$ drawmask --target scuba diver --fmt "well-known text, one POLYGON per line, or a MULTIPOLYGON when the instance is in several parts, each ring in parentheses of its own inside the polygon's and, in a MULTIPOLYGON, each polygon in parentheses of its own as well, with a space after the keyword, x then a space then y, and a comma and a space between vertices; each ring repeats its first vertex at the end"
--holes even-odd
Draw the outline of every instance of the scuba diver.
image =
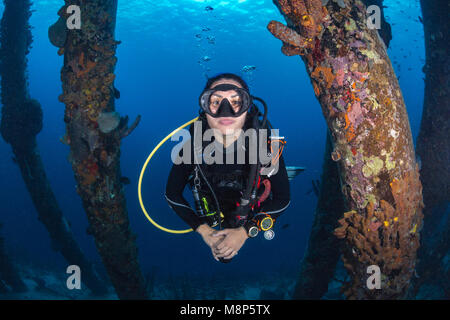
MULTIPOLYGON (((269 129, 270 124, 267 120, 267 106, 262 99, 250 95, 248 86, 242 78, 232 73, 224 73, 208 79, 205 87, 199 98, 200 112, 201 131, 196 131, 193 124, 190 128, 191 138, 186 144, 191 143, 191 157, 204 157, 207 149, 202 138, 200 149, 195 144, 195 134, 205 134, 206 129, 213 129, 214 134, 211 138, 215 146, 211 154, 220 161, 209 164, 198 161, 173 165, 168 178, 165 196, 170 207, 195 231, 200 234, 204 241, 211 249, 213 257, 217 260, 225 263, 231 261, 248 239, 257 236, 260 231, 264 231, 264 237, 269 240, 275 235, 272 229, 275 220, 290 205, 290 189, 288 176, 283 158, 281 154, 284 142, 280 137, 267 137, 268 149, 275 138, 280 147, 276 155, 268 153, 271 158, 271 163, 276 160, 278 170, 263 173, 264 166, 258 157, 252 164, 250 150, 255 150, 242 135, 248 129, 269 129), (194 210, 183 196, 183 191, 188 183, 191 188, 195 204, 194 210), (263 115, 253 101, 260 101, 265 106, 263 115), (239 150, 243 150, 246 161, 239 163, 239 150), (219 225, 219 231, 213 228, 219 225), (230 165, 229 158, 234 160, 230 165)), ((183 148, 177 157, 182 156, 183 148)))

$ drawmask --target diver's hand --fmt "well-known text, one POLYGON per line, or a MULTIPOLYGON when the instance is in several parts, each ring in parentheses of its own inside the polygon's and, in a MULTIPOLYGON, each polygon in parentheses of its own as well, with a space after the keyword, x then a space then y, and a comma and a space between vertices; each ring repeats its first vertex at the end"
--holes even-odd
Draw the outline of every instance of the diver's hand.
POLYGON ((216 254, 215 251, 215 249, 213 248, 211 248, 212 252, 212 254, 215 260, 218 261, 219 261, 219 259, 216 254))
POLYGON ((242 227, 237 228, 230 228, 219 231, 214 232, 213 237, 217 238, 218 237, 226 237, 212 249, 215 255, 215 257, 227 259, 230 259, 236 255, 243 245, 248 238, 247 231, 242 227))
POLYGON ((201 224, 196 230, 202 237, 205 243, 213 250, 216 244, 217 244, 225 237, 214 237, 213 235, 216 231, 216 230, 212 228, 207 224, 201 224))

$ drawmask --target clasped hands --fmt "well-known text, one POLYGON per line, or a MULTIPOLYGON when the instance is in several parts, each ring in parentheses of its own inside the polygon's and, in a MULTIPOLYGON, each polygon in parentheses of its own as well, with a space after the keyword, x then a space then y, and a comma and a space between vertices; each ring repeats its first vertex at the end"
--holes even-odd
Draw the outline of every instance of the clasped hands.
POLYGON ((198 227, 196 231, 200 234, 207 245, 211 248, 213 256, 215 260, 219 261, 219 258, 230 259, 237 255, 239 251, 245 242, 248 238, 247 232, 243 227, 233 228, 229 228, 218 231, 212 228, 206 224, 203 224, 198 227))

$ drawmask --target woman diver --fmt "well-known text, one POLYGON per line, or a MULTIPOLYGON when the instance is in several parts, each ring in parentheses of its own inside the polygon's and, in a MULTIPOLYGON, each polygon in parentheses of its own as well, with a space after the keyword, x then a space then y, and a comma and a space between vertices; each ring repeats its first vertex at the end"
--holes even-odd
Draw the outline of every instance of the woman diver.
MULTIPOLYGON (((237 254, 248 238, 255 237, 260 230, 274 233, 271 229, 276 218, 289 206, 290 200, 289 182, 283 158, 279 150, 276 158, 278 171, 274 174, 262 175, 263 167, 258 157, 256 163, 250 160, 249 150, 254 150, 246 139, 242 139, 243 132, 248 129, 268 129, 267 108, 263 100, 250 95, 248 86, 241 77, 230 73, 223 73, 209 79, 199 99, 201 109, 199 120, 202 125, 200 133, 190 128, 191 138, 187 143, 192 143, 191 154, 196 157, 194 134, 204 134, 206 129, 213 129, 214 153, 215 158, 223 160, 208 164, 201 162, 174 164, 168 178, 165 197, 172 209, 194 230, 201 235, 205 243, 211 248, 213 257, 218 261, 228 262, 237 254), (191 186, 195 203, 195 211, 182 195, 186 184, 191 186), (258 119, 262 114, 252 100, 257 100, 264 104, 265 110, 263 120, 258 119), (245 161, 238 161, 239 148, 244 149, 245 161), (214 229, 214 225, 219 225, 219 230, 214 229), (230 165, 230 157, 235 159, 230 165)), ((271 237, 265 234, 266 239, 271 237)))

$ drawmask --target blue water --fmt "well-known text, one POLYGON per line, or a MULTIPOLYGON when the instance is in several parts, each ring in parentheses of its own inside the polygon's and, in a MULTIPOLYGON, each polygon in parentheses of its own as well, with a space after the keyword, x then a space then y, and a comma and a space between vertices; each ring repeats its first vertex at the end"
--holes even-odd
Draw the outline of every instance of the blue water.
MULTIPOLYGON (((320 178, 325 140, 326 126, 303 63, 299 57, 287 57, 280 53, 281 43, 267 31, 266 26, 270 20, 284 21, 274 4, 268 0, 210 1, 180 0, 175 1, 131 0, 119 0, 116 38, 122 42, 117 51, 118 60, 115 85, 121 91, 121 98, 116 101, 116 111, 133 119, 140 113, 143 119, 134 133, 123 141, 121 161, 122 173, 131 179, 131 184, 125 187, 131 227, 136 234, 141 266, 145 274, 154 265, 161 274, 221 274, 230 278, 251 275, 267 277, 297 270, 305 251, 317 198, 312 194, 306 194, 311 187, 311 180, 320 178), (284 156, 287 164, 304 166, 308 169, 291 183, 292 205, 278 221, 278 226, 289 224, 287 229, 276 229, 275 240, 267 241, 260 237, 248 241, 232 263, 224 265, 216 262, 198 234, 174 235, 162 232, 151 225, 140 210, 137 194, 137 182, 141 167, 148 154, 159 141, 175 128, 195 117, 198 110, 197 99, 205 84, 205 75, 212 76, 222 72, 232 72, 244 76, 250 86, 251 93, 264 99, 269 107, 269 118, 287 140, 284 156), (250 73, 242 73, 242 68, 249 65, 257 67, 250 73), (208 5, 214 7, 213 11, 203 10, 208 5), (202 27, 208 27, 211 31, 202 31, 202 27), (210 61, 202 60, 207 55, 210 61)), ((66 132, 63 120, 64 106, 57 98, 61 93, 60 70, 64 61, 47 39, 47 29, 57 18, 56 13, 62 4, 60 0, 37 0, 33 5, 34 12, 30 21, 34 38, 33 47, 29 56, 29 85, 31 96, 42 103, 44 114, 44 128, 38 136, 38 144, 52 187, 76 238, 89 259, 100 262, 93 239, 86 234, 87 219, 75 190, 73 172, 67 158, 70 149, 58 140, 66 132)), ((37 219, 37 215, 17 168, 11 160, 12 154, 10 147, 0 138, 0 194, 2 231, 10 251, 25 261, 63 272, 67 264, 60 255, 52 251, 47 231, 37 219)), ((393 37, 389 50, 389 55, 394 64, 408 110, 413 136, 417 137, 423 103, 423 74, 421 70, 424 62, 423 26, 419 22, 420 8, 418 0, 391 1, 385 1, 387 21, 392 23, 393 37)), ((170 151, 174 143, 167 143, 152 161, 143 186, 146 207, 157 222, 167 227, 179 229, 187 227, 167 205, 163 195, 170 166, 170 151)))

